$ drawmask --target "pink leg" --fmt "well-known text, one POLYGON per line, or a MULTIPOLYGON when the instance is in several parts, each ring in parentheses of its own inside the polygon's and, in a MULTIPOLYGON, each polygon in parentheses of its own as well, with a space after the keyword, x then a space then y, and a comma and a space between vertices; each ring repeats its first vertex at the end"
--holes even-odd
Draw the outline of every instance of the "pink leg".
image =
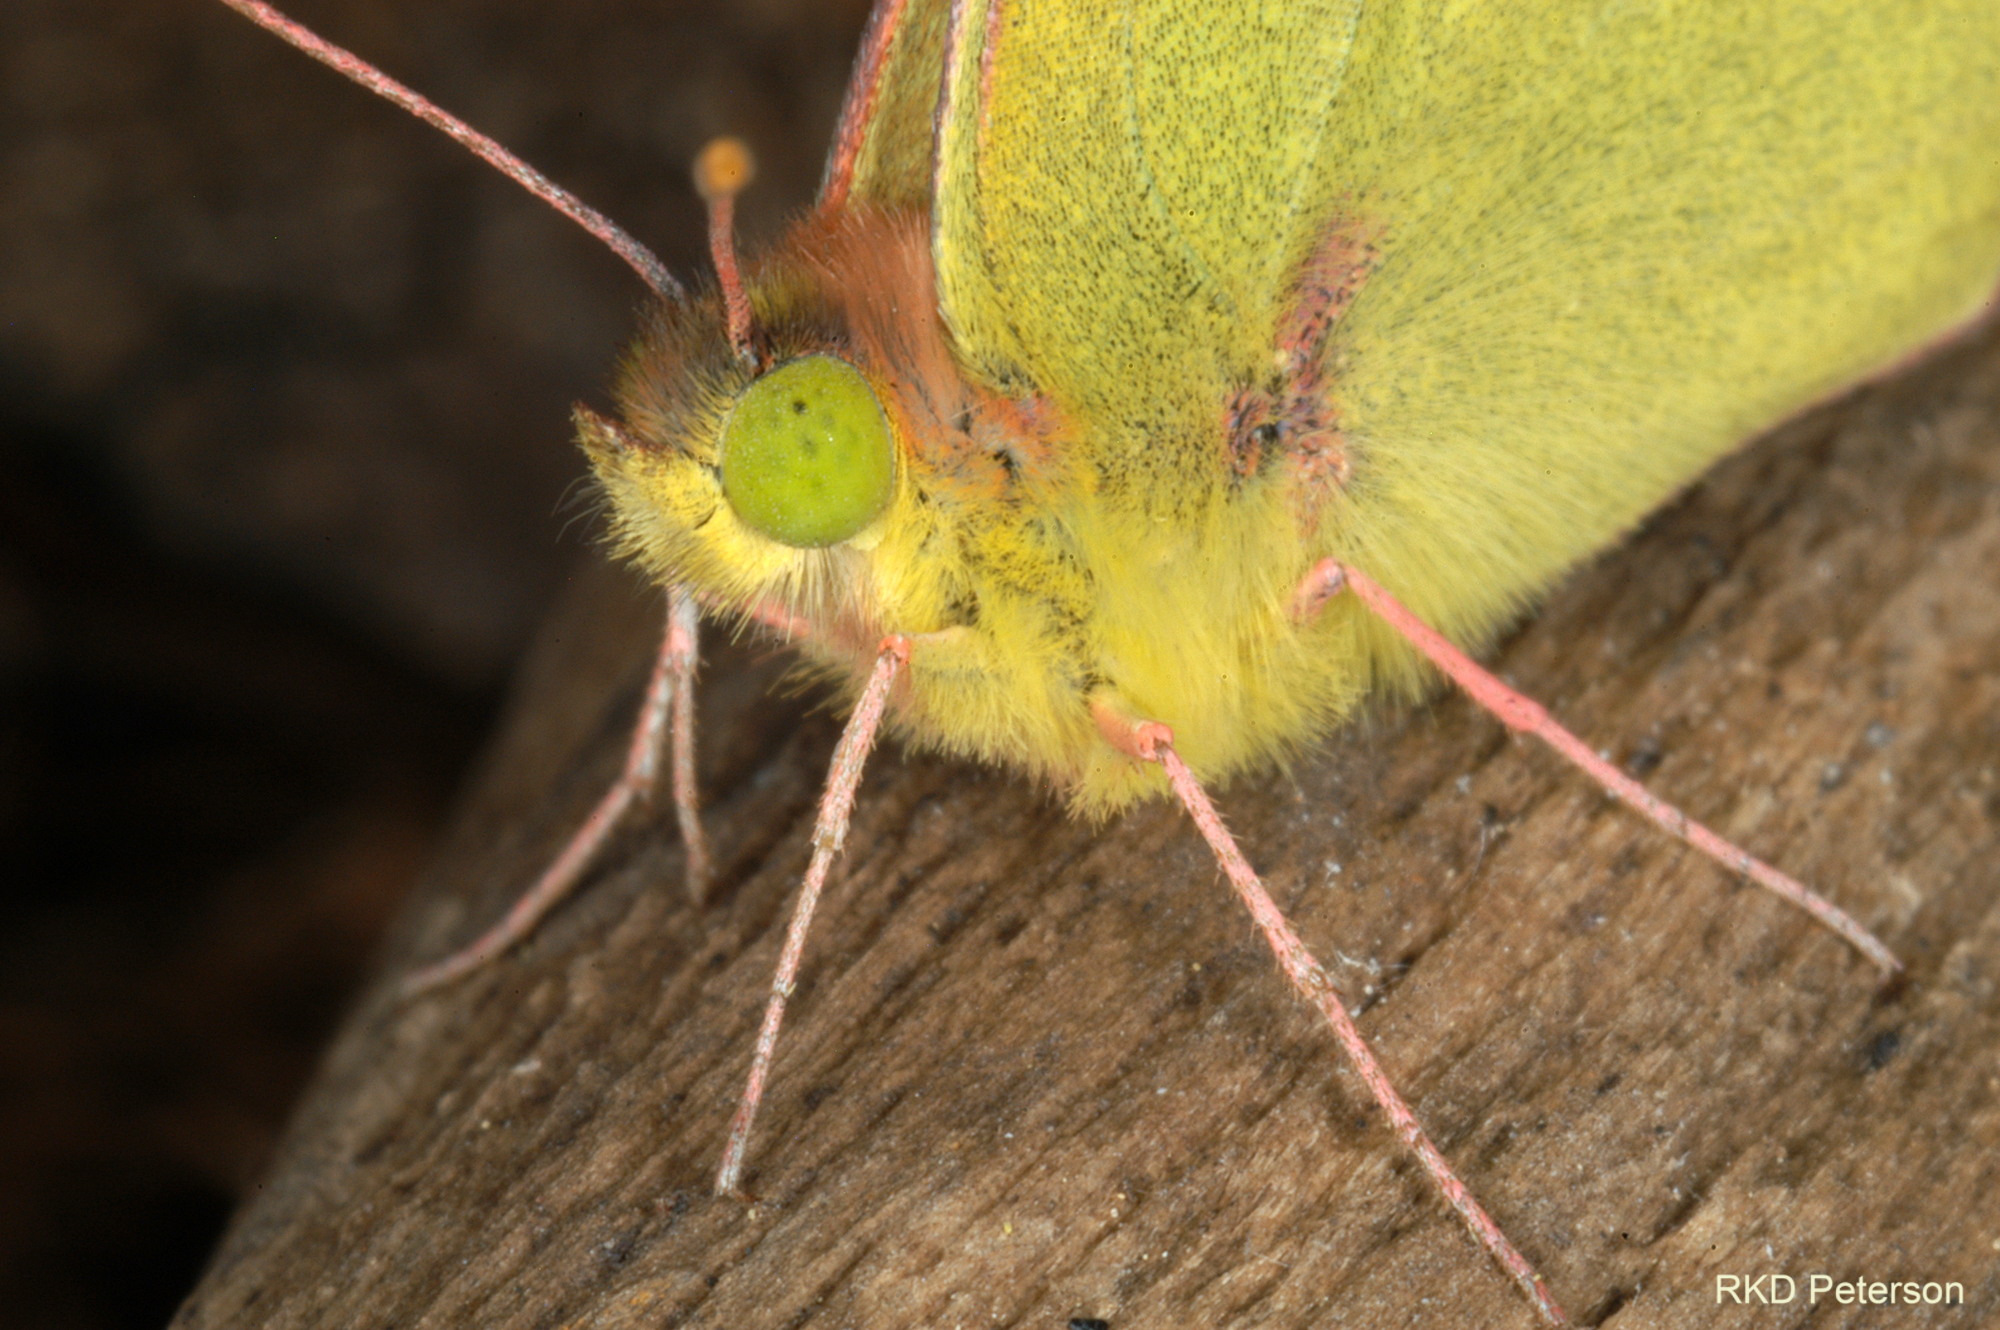
POLYGON ((1317 564, 1295 594, 1294 613, 1303 618, 1343 588, 1350 588, 1379 616, 1510 729, 1534 734, 1587 774, 1612 795, 1725 868, 1740 873, 1799 908, 1842 937, 1889 974, 1902 968, 1894 953, 1849 914, 1770 865, 1748 854, 1654 795, 1601 757, 1559 724, 1539 704, 1512 689, 1471 660, 1364 574, 1330 559, 1317 564))
POLYGON ((833 861, 842 849, 861 772, 877 737, 892 684, 909 659, 910 641, 897 634, 884 639, 874 668, 836 749, 812 837, 814 851, 788 930, 753 1055, 753 1063, 729 1131, 715 1186, 716 1193, 741 1196, 740 1177, 750 1133, 772 1062, 788 998, 795 989, 808 928, 833 861))
POLYGON ((1209 844, 1223 870, 1265 936, 1294 989, 1321 1012, 1369 1090, 1396 1130, 1472 1233, 1532 1301, 1547 1325, 1564 1326, 1568 1321, 1541 1276, 1509 1240, 1430 1139, 1373 1054, 1344 1007, 1337 989, 1269 896, 1199 784, 1171 746, 1171 732, 1161 723, 1120 721, 1099 714, 1099 724, 1119 747, 1164 766, 1174 791, 1209 844))
POLYGON ((694 718, 694 675, 698 662, 699 607, 693 595, 683 586, 670 588, 668 632, 664 652, 673 682, 670 742, 673 804, 685 852, 686 889, 698 905, 704 899, 712 874, 712 859, 700 820, 695 779, 694 718))
MULTIPOLYGON (((692 597, 678 587, 671 591, 669 621, 621 774, 552 863, 499 922, 463 950, 409 975, 401 986, 404 997, 417 996, 448 983, 498 957, 532 932, 540 920, 575 888, 583 873, 632 805, 649 795, 657 776, 662 740, 669 728, 670 702, 690 695, 695 655, 694 626, 697 618, 692 597)), ((684 829, 695 819, 692 784, 692 711, 674 705, 676 807, 684 829), (680 770, 685 763, 688 788, 683 802, 680 770)), ((688 846, 690 875, 698 862, 706 870, 706 850, 697 825, 688 846)))

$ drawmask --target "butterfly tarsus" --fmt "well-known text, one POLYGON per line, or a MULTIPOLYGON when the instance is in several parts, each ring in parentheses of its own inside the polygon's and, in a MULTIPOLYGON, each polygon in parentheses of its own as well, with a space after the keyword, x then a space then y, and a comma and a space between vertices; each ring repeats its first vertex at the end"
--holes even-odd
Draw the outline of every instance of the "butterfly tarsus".
MULTIPOLYGON (((1161 723, 1125 721, 1122 727, 1132 740, 1128 753, 1162 765, 1174 792, 1209 845, 1223 871, 1265 937, 1294 990, 1321 1012, 1349 1059, 1397 1133, 1474 1236, 1532 1301, 1546 1324, 1555 1327, 1569 1324, 1541 1275, 1506 1236, 1433 1143, 1372 1052, 1342 1002, 1338 989, 1293 929, 1248 862, 1198 780, 1173 749, 1171 731, 1161 723)), ((1112 733, 1103 710, 1099 709, 1098 727, 1112 733)))
POLYGON ((1511 730, 1531 734, 1545 742, 1613 796, 1726 869, 1741 874, 1800 909, 1851 944, 1890 976, 1903 968, 1891 950, 1848 913, 1773 866, 1744 851, 1657 796, 1597 754, 1536 703, 1472 661, 1374 581, 1353 568, 1327 558, 1313 568, 1293 595, 1293 617, 1307 619, 1342 589, 1352 590, 1373 612, 1511 730))
POLYGON ((649 797, 658 779, 662 743, 670 733, 673 799, 686 850, 688 890, 699 903, 709 877, 711 860, 700 824, 694 789, 692 683, 698 656, 698 606, 690 591, 677 586, 670 590, 667 629, 658 652, 622 772, 542 875, 523 893, 500 921, 467 947, 406 977, 400 992, 406 999, 437 989, 499 957, 531 933, 546 914, 576 888, 586 870, 631 808, 649 797))
POLYGON ((788 929, 754 1050, 751 1068, 730 1126, 714 1189, 717 1195, 742 1196, 741 1174, 750 1134, 768 1077, 787 1003, 797 984, 806 936, 833 862, 843 847, 862 770, 877 739, 893 684, 909 662, 911 639, 897 634, 883 638, 874 666, 836 747, 811 839, 813 853, 788 929))

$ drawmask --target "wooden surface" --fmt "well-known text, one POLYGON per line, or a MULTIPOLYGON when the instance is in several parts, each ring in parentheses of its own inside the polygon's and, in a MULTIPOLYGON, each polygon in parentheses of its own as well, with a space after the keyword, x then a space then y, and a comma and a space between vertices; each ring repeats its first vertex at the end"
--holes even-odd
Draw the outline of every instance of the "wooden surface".
MULTIPOLYGON (((1382 1128, 1314 1018, 1294 1001, 1183 817, 1163 805, 1093 828, 1011 775, 888 749, 873 766, 816 932, 750 1159, 751 1206, 707 1192, 798 876, 835 720, 775 684, 783 663, 711 641, 702 685, 701 779, 723 875, 704 908, 683 895, 670 817, 645 817, 525 949, 440 995, 399 1004, 396 977, 472 937, 546 860, 614 771, 658 620, 653 597, 612 572, 582 578, 543 642, 440 859, 331 1052, 275 1164, 175 1323, 179 1326, 1064 1326, 1072 1316, 1143 1326, 1529 1325, 1529 1312, 1382 1128)), ((1666 840, 1456 698, 1351 726, 1294 771, 1237 784, 1221 803, 1275 894, 1357 1005, 1363 1029, 1442 1146, 1581 1322, 1614 1326, 1973 1325, 2000 1316, 2000 866, 2000 339, 1990 334, 1757 442, 1572 581, 1498 653, 1497 667, 1666 795, 1851 908, 1909 962, 1907 979, 1886 987, 1840 942, 1666 840), (1862 1310, 1804 1303, 1810 1275, 1962 1283, 1967 1307, 1862 1310), (1796 1278, 1791 1307, 1717 1307, 1717 1274, 1796 1278)))

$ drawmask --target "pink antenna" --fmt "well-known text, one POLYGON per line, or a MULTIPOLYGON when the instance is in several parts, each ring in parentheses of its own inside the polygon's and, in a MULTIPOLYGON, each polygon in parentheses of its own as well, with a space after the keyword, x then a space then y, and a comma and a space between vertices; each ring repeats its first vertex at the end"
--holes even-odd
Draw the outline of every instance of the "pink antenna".
POLYGON ((754 160, 746 144, 734 137, 721 137, 711 140, 697 157, 693 167, 694 187, 708 205, 710 249, 724 298, 729 340, 739 359, 748 363, 754 359, 751 342, 752 312, 738 269, 733 238, 735 197, 755 178, 754 160))
POLYGON ((232 9, 331 68, 438 129, 585 229, 619 255, 657 295, 676 302, 685 298, 683 288, 648 247, 496 142, 351 52, 326 41, 261 0, 221 0, 232 9))

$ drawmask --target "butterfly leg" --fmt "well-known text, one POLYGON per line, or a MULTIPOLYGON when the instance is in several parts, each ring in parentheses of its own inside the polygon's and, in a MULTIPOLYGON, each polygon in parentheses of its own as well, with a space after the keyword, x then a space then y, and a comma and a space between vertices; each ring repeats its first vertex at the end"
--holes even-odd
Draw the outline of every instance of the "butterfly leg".
POLYGON ((692 680, 697 657, 698 606, 685 588, 671 588, 667 629, 649 681, 621 774, 550 865, 495 925, 463 950, 408 975, 401 988, 407 998, 438 988, 493 960, 530 934, 542 918, 575 888, 586 869, 633 804, 649 796, 658 775, 663 738, 671 731, 673 751, 671 761, 674 802, 686 850, 689 889, 699 901, 710 863, 694 800, 692 680))
MULTIPOLYGON (((713 862, 700 819, 695 773, 694 714, 694 673, 698 666, 699 606, 690 590, 678 585, 670 589, 667 635, 662 653, 673 685, 669 740, 672 800, 685 854, 685 885, 696 904, 703 902, 712 877, 713 862)), ((649 686, 648 705, 654 694, 649 686)))
POLYGON ((1512 689, 1459 651, 1370 578, 1330 558, 1315 566, 1294 594, 1293 617, 1305 619, 1340 590, 1351 589, 1376 614, 1509 729, 1534 734, 1622 802, 1727 869, 1743 875, 1814 917, 1891 975, 1903 967, 1892 952, 1852 916, 1771 865, 1757 859, 1656 796, 1600 756, 1552 718, 1540 704, 1512 689))
POLYGON ((754 1051, 752 1066, 730 1127, 715 1186, 716 1194, 741 1196, 740 1177, 750 1134, 771 1066, 788 999, 796 986, 807 932, 833 861, 842 849, 863 768, 878 736, 892 685, 909 660, 911 641, 899 634, 884 638, 873 670, 836 747, 812 836, 814 850, 788 929, 754 1051))
POLYGON ((1163 766, 1175 793, 1210 846, 1218 862, 1265 937, 1293 988, 1322 1014, 1370 1092, 1396 1131, 1473 1234, 1524 1292, 1549 1326, 1565 1326, 1568 1321, 1539 1273, 1515 1247, 1433 1143, 1360 1034, 1331 979, 1296 934, 1240 850, 1204 790, 1173 749, 1171 731, 1159 722, 1134 722, 1101 708, 1097 717, 1100 728, 1120 750, 1163 766))

